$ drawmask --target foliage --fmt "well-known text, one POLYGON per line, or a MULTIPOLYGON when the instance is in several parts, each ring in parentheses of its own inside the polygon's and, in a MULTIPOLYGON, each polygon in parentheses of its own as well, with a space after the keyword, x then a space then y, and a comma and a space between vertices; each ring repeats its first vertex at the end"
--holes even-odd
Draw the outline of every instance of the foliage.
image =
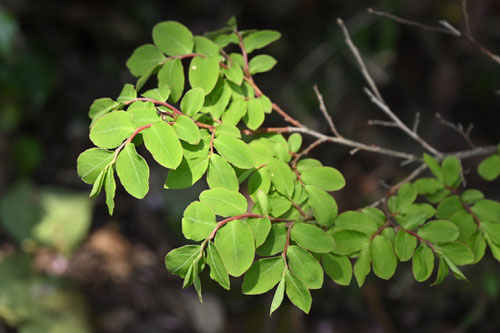
MULTIPOLYGON (((190 187, 205 175, 209 188, 199 194, 199 199, 187 207, 181 222, 184 237, 197 243, 174 249, 166 255, 166 268, 183 279, 183 288, 193 285, 202 301, 200 273, 208 266, 211 278, 226 289, 230 288, 230 277, 243 276, 243 293, 253 295, 275 290, 270 313, 279 307, 286 294, 292 303, 305 312, 309 312, 312 300, 310 290, 323 288, 324 271, 336 284, 349 285, 353 274, 360 287, 371 270, 380 279, 391 279, 399 262, 411 260, 416 281, 428 281, 438 261, 435 284, 442 283, 451 269, 456 278, 467 280, 458 266, 478 263, 488 246, 496 259, 500 260, 500 204, 485 198, 479 190, 464 189, 461 162, 457 157, 424 155, 422 159, 433 176, 406 182, 388 194, 382 209, 371 207, 339 214, 336 202, 329 192, 341 190, 345 185, 344 177, 339 171, 316 160, 303 158, 313 146, 302 148, 302 137, 297 132, 285 137, 286 130, 262 128, 266 115, 274 110, 290 121, 284 113, 254 83, 253 74, 269 71, 277 62, 270 55, 260 54, 249 58, 249 54, 266 46, 281 36, 276 31, 239 31, 233 18, 224 29, 194 37, 185 26, 173 21, 159 23, 153 29, 153 43, 137 48, 127 62, 130 72, 138 78, 135 87, 127 83, 117 99, 103 98, 94 101, 90 109, 90 139, 97 146, 82 153, 78 159, 78 172, 83 181, 93 185, 90 196, 95 197, 104 187, 109 213, 113 214, 117 176, 126 191, 140 200, 149 191, 149 165, 136 149, 143 145, 157 163, 169 170, 164 187, 169 190, 190 187), (157 85, 150 82, 156 75, 157 85), (230 53, 236 47, 241 52, 230 53)), ((498 176, 498 155, 494 161, 482 162, 479 172, 489 180, 498 176)))

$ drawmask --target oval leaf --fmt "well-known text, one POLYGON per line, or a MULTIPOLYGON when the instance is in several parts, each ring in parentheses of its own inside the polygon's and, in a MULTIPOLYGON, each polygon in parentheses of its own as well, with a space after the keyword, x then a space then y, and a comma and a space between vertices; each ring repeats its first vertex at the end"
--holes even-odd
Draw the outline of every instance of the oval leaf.
POLYGON ((167 21, 156 24, 153 28, 152 34, 154 43, 161 50, 170 56, 183 55, 192 53, 194 44, 193 35, 184 25, 174 21, 167 21))
POLYGON ((133 143, 128 143, 118 155, 116 163, 116 170, 119 178, 126 191, 136 198, 141 199, 145 196, 149 189, 149 168, 143 157, 137 154, 135 147, 133 143))
POLYGON ((337 191, 345 186, 345 180, 341 173, 337 170, 331 167, 317 167, 308 169, 301 173, 301 177, 302 181, 307 185, 314 185, 323 190, 328 191, 337 191))
POLYGON ((305 223, 298 223, 293 226, 291 233, 291 238, 300 246, 304 248, 313 252, 320 253, 327 253, 332 251, 335 247, 335 241, 331 236, 321 229, 313 225, 305 223))
POLYGON ((99 118, 95 124, 92 127, 90 131, 90 139, 98 147, 110 149, 117 147, 134 132, 135 128, 130 115, 124 111, 114 111, 99 118))
POLYGON ((241 140, 233 137, 227 137, 219 137, 214 140, 214 146, 222 157, 230 163, 239 168, 244 169, 249 169, 253 167, 254 163, 253 154, 248 145, 241 140))
POLYGON ((158 163, 167 168, 176 169, 182 161, 183 151, 178 137, 174 129, 168 124, 164 122, 157 122, 142 132, 144 143, 146 147, 158 163))
POLYGON ((283 259, 280 255, 279 257, 261 259, 254 262, 244 277, 242 288, 243 294, 252 295, 262 294, 272 289, 282 278, 284 269, 284 263, 283 259))
POLYGON ((203 240, 211 234, 214 229, 216 225, 215 214, 213 210, 209 207, 205 205, 198 201, 194 201, 185 209, 182 221, 182 231, 185 237, 192 240, 199 241, 203 240))
POLYGON ((228 223, 217 232, 215 239, 215 244, 220 254, 229 275, 237 277, 242 275, 251 265, 254 259, 255 251, 255 246, 252 231, 243 221, 235 220, 228 223))
POLYGON ((385 236, 379 235, 372 239, 371 246, 371 257, 373 268, 374 274, 383 279, 388 279, 393 276, 395 272, 397 264, 396 256, 395 255, 392 244, 385 236))
POLYGON ((322 287, 323 281, 323 270, 321 266, 315 258, 310 254, 304 250, 297 246, 290 246, 287 251, 287 255, 288 261, 290 268, 294 274, 296 276, 302 281, 307 288, 312 289, 318 289, 322 287))
POLYGON ((216 188, 212 189, 203 191, 200 195, 200 201, 212 209, 216 214, 224 217, 240 215, 245 213, 247 209, 247 202, 245 198, 242 194, 228 190, 224 188, 216 188))

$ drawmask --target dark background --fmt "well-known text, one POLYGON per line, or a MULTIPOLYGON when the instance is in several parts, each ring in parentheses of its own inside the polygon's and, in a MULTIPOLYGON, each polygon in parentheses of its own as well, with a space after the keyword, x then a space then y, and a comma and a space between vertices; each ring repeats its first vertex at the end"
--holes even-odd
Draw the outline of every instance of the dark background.
MULTIPOLYGON (((279 61, 272 72, 257 76, 256 81, 265 93, 289 113, 312 128, 327 132, 326 122, 321 116, 312 86, 317 84, 340 132, 355 140, 420 154, 422 149, 396 129, 368 126, 367 119, 385 119, 362 91, 365 84, 336 24, 337 16, 344 19, 386 101, 406 123, 412 124, 416 111, 421 113, 420 133, 441 151, 468 149, 467 143, 436 119, 435 112, 451 121, 474 125, 472 139, 478 146, 500 142, 500 66, 460 39, 404 26, 367 14, 366 8, 371 7, 432 24, 443 18, 458 28, 464 28, 460 0, 358 1, 283 0, 265 1, 159 1, 2 0, 0 7, 0 196, 6 196, 20 183, 28 182, 36 189, 53 187, 73 192, 88 193, 90 187, 81 182, 76 173, 76 159, 82 151, 92 146, 88 136, 88 108, 94 99, 107 96, 116 97, 124 83, 136 81, 125 68, 126 60, 136 47, 151 41, 151 30, 156 22, 174 20, 184 23, 195 35, 218 29, 232 16, 237 16, 239 29, 273 29, 282 32, 282 39, 265 50, 279 61)), ((169 274, 164 267, 164 255, 171 249, 186 243, 180 232, 180 218, 184 209, 204 187, 203 180, 191 190, 162 191, 165 171, 152 169, 150 194, 139 202, 118 188, 115 215, 109 218, 102 196, 94 200, 90 230, 82 245, 66 259, 64 269, 55 269, 59 255, 47 250, 26 250, 6 234, 0 233, 0 258, 24 251, 32 255, 36 273, 56 276, 70 284, 86 310, 85 317, 94 332, 350 332, 367 331, 492 332, 500 330, 498 294, 500 268, 488 252, 480 264, 463 268, 471 283, 448 279, 438 288, 414 281, 409 263, 400 264, 395 276, 388 282, 370 276, 363 288, 338 286, 326 280, 323 289, 314 292, 311 313, 307 316, 287 303, 270 319, 267 312, 273 295, 241 296, 239 286, 242 281, 234 280, 231 292, 221 289, 204 274, 203 279, 205 304, 199 304, 192 290, 181 290, 181 280, 169 274)), ((384 194, 384 183, 393 184, 412 171, 412 165, 400 167, 400 161, 364 152, 350 156, 348 147, 324 145, 313 151, 313 156, 340 170, 348 180, 346 188, 335 194, 341 211, 369 204, 384 194)), ((500 2, 490 1, 469 1, 472 32, 475 38, 494 52, 500 52, 500 2)), ((469 186, 479 188, 491 198, 499 200, 498 180, 492 183, 481 182, 474 171, 481 158, 464 161, 469 186)), ((19 325, 0 320, 0 332, 15 332, 19 325)), ((269 125, 285 126, 279 117, 271 116, 269 125)))

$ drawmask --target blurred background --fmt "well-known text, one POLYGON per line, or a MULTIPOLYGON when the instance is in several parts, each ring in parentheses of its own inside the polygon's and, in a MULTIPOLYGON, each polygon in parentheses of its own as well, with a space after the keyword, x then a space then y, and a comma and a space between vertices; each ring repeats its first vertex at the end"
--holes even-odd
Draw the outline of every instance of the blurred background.
MULTIPOLYGON (((399 264, 396 275, 388 282, 370 276, 363 288, 338 286, 326 280, 323 289, 314 291, 311 313, 306 316, 287 302, 269 319, 268 311, 273 295, 241 296, 240 280, 232 280, 232 291, 225 291, 203 274, 204 304, 198 302, 193 289, 181 290, 182 281, 166 272, 163 258, 170 249, 186 244, 179 229, 182 211, 206 186, 203 180, 189 190, 162 190, 166 174, 152 162, 151 190, 144 200, 136 200, 118 188, 114 217, 109 217, 102 197, 88 201, 89 186, 80 181, 75 171, 78 153, 93 146, 88 138, 88 107, 98 97, 117 97, 124 83, 135 81, 124 65, 135 48, 151 41, 151 28, 159 21, 176 19, 198 34, 221 28, 232 15, 237 17, 240 29, 275 29, 284 36, 265 50, 279 61, 272 72, 255 77, 265 94, 299 120, 325 133, 328 127, 320 114, 312 86, 317 84, 340 132, 348 138, 420 154, 422 149, 396 129, 368 126, 368 119, 385 119, 361 91, 365 84, 344 42, 335 19, 342 16, 388 104, 405 122, 412 124, 417 112, 421 113, 420 133, 442 151, 468 149, 467 143, 435 117, 436 112, 453 123, 474 124, 472 139, 478 145, 500 142, 500 66, 459 39, 404 26, 366 13, 367 6, 431 24, 443 18, 462 30, 461 0, 360 0, 188 1, 0 0, 0 332, 419 332, 500 332, 500 265, 488 252, 480 264, 463 268, 471 283, 448 279, 438 288, 414 281, 410 263, 399 264)), ((350 156, 347 147, 324 145, 314 150, 312 155, 345 174, 348 185, 335 195, 341 210, 353 209, 373 202, 385 193, 384 183, 393 184, 412 171, 412 166, 400 167, 398 160, 363 152, 350 156)), ((475 38, 496 53, 500 53, 500 2, 493 0, 469 1, 471 28, 475 38)), ((499 182, 481 183, 474 170, 481 158, 464 161, 469 186, 482 190, 489 198, 500 200, 499 182)), ((270 125, 284 125, 275 115, 268 120, 270 125)))

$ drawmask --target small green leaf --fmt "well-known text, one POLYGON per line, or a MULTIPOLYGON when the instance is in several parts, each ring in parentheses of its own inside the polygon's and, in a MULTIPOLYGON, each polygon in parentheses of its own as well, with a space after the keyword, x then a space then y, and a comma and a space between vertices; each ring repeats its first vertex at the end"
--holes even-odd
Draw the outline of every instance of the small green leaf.
POLYGON ((182 116, 178 116, 175 122, 172 126, 180 140, 181 139, 193 145, 198 144, 201 139, 201 134, 199 129, 192 119, 186 116, 180 115, 182 116))
POLYGON ((164 86, 160 86, 157 88, 151 89, 143 93, 142 94, 143 97, 153 99, 162 102, 166 102, 169 97, 171 92, 169 86, 167 85, 162 85, 164 86))
POLYGON ((98 147, 110 149, 117 147, 134 132, 135 128, 130 115, 126 112, 122 111, 114 111, 99 118, 90 130, 90 139, 98 147))
POLYGON ((181 102, 181 108, 182 112, 188 116, 193 116, 197 114, 202 108, 205 100, 205 93, 202 88, 196 87, 198 88, 193 88, 187 91, 184 96, 181 102))
POLYGON ((407 184, 402 185, 398 191, 396 209, 398 212, 403 210, 411 205, 415 200, 417 196, 417 190, 415 185, 410 183, 405 183, 407 184))
POLYGON ((244 99, 237 99, 232 102, 229 107, 224 113, 222 117, 222 122, 225 124, 236 126, 238 123, 243 117, 246 113, 246 103, 244 99))
POLYGON ((321 255, 324 270, 329 277, 335 282, 340 285, 347 286, 349 285, 351 280, 353 271, 351 262, 346 256, 342 256, 330 253, 321 255))
POLYGON ((337 170, 331 167, 317 167, 306 170, 301 173, 301 178, 303 182, 307 185, 314 185, 323 190, 328 191, 335 191, 339 190, 345 186, 345 180, 341 173, 337 170))
POLYGON ((500 261, 500 245, 497 244, 491 240, 488 234, 485 234, 484 237, 487 242, 488 246, 489 246, 491 251, 493 255, 496 260, 500 261))
POLYGON ((153 103, 148 101, 146 102, 140 101, 136 101, 130 105, 127 111, 131 116, 135 127, 140 127, 157 122, 161 121, 161 120, 153 103))
POLYGON ((435 246, 436 251, 446 257, 450 260, 455 264, 460 266, 469 264, 474 261, 474 255, 471 249, 466 245, 462 243, 456 242, 450 242, 441 244, 435 246))
POLYGON ((482 221, 480 225, 480 229, 484 232, 488 234, 491 240, 498 244, 500 244, 500 223, 487 221, 482 221))
POLYGON ((254 165, 254 161, 253 154, 251 150, 248 145, 241 140, 233 137, 219 137, 214 140, 214 146, 222 157, 230 163, 239 168, 244 169, 251 169, 254 165))
POLYGON ((296 223, 293 227, 291 233, 291 238, 300 246, 304 248, 313 252, 320 253, 327 253, 332 251, 335 247, 335 241, 331 236, 321 229, 313 225, 305 223, 296 223))
POLYGON ((133 100, 137 98, 137 93, 133 85, 129 84, 125 84, 118 98, 117 97, 117 102, 121 103, 125 103, 131 100, 133 100))
POLYGON ((187 245, 182 247, 171 250, 165 257, 165 263, 167 268, 171 273, 179 276, 184 279, 188 270, 192 265, 195 258, 200 255, 200 251, 201 249, 199 245, 187 245))
POLYGON ((386 280, 392 277, 396 270, 397 262, 393 247, 390 241, 384 236, 378 234, 371 242, 371 259, 374 273, 379 277, 386 280))
POLYGON ((176 169, 182 161, 183 151, 178 137, 174 129, 168 124, 164 122, 153 123, 152 126, 144 130, 142 133, 145 145, 148 150, 156 161, 164 167, 172 169, 176 169))
POLYGON ((227 79, 233 82, 238 85, 241 85, 243 80, 243 71, 240 65, 236 63, 234 63, 228 67, 223 69, 223 73, 224 73, 227 79))
POLYGON ((371 244, 367 243, 360 252, 359 256, 354 265, 354 274, 357 281, 359 288, 363 285, 366 277, 369 273, 371 268, 370 267, 370 261, 371 257, 370 252, 370 245, 371 244))
POLYGON ((499 177, 500 173, 500 155, 496 154, 491 156, 490 156, 482 161, 479 165, 478 168, 478 172, 480 176, 486 180, 491 181, 499 177))
POLYGON ((396 219, 399 224, 404 228, 408 230, 414 230, 418 227, 425 223, 426 219, 427 221, 427 216, 426 212, 420 211, 411 213, 407 214, 401 215, 396 215, 396 219))
POLYGON ((217 232, 215 239, 215 244, 221 256, 228 273, 232 276, 239 277, 249 269, 254 260, 255 250, 255 245, 252 231, 244 221, 235 220, 228 223, 217 232))
POLYGON ((304 159, 299 161, 297 164, 297 170, 301 173, 305 172, 307 170, 318 167, 322 167, 322 166, 321 162, 315 159, 309 158, 308 159, 304 159))
POLYGON ((413 273, 415 278, 418 282, 422 282, 428 279, 432 273, 434 266, 434 255, 431 249, 422 243, 417 249, 414 254, 412 263, 413 273))
POLYGON ((165 188, 170 189, 179 189, 189 187, 198 181, 205 173, 207 169, 209 160, 208 161, 208 157, 203 157, 193 158, 189 159, 183 158, 177 169, 173 170, 169 170, 167 178, 165 185, 165 188))
POLYGON ((216 247, 212 242, 208 242, 207 251, 207 263, 210 268, 210 276, 213 280, 217 282, 224 288, 228 290, 230 289, 230 282, 228 274, 221 257, 216 247))
POLYGON ((294 173, 286 163, 274 158, 268 163, 269 169, 272 183, 275 187, 277 191, 289 197, 293 194, 295 177, 294 173))
POLYGON ((319 224, 326 226, 331 225, 334 221, 337 215, 338 210, 337 205, 333 197, 326 192, 313 185, 306 185, 305 189, 309 197, 308 199, 308 203, 311 207, 313 211, 314 216, 319 224))
POLYGON ((77 163, 77 170, 78 174, 83 181, 90 184, 94 184, 99 174, 110 164, 114 157, 114 153, 103 149, 95 148, 91 148, 81 153, 78 158, 77 163))
POLYGON ((174 21, 166 21, 154 25, 152 33, 154 42, 157 47, 169 56, 183 55, 192 53, 194 44, 193 35, 184 25, 174 21))
POLYGON ((261 256, 271 256, 283 251, 286 241, 286 232, 287 234, 286 228, 284 224, 273 224, 267 237, 263 244, 257 249, 257 253, 261 256))
POLYGON ((486 248, 486 241, 483 235, 480 231, 476 231, 467 241, 467 245, 472 251, 474 255, 474 261, 470 264, 474 264, 479 262, 484 256, 486 248))
POLYGON ((500 223, 500 203, 490 200, 483 199, 485 200, 479 200, 471 209, 474 214, 482 221, 489 221, 493 222, 500 223))
POLYGON ((242 286, 243 293, 247 295, 255 295, 262 294, 272 289, 282 279, 284 268, 284 262, 282 256, 262 259, 255 261, 245 275, 242 286))
POLYGON ((292 133, 288 138, 288 143, 290 151, 297 153, 300 148, 302 144, 302 136, 298 133, 292 133))
POLYGON ((240 215, 245 213, 247 209, 247 202, 245 198, 242 194, 228 190, 224 188, 216 188, 212 189, 203 191, 200 195, 200 201, 209 207, 213 209, 216 214, 224 217, 240 215))
POLYGON ((350 255, 357 252, 363 248, 367 244, 369 240, 369 236, 363 233, 357 231, 351 230, 336 230, 332 232, 332 236, 335 240, 336 243, 336 247, 333 251, 333 253, 341 255, 350 255))
POLYGON ((145 196, 149 189, 149 168, 143 157, 137 154, 135 147, 133 143, 127 143, 117 157, 116 166, 116 171, 121 182, 126 191, 136 198, 141 199, 145 196))
POLYGON ((184 212, 184 215, 182 219, 182 231, 184 236, 188 239, 196 241, 200 241, 204 239, 210 235, 214 229, 216 225, 215 215, 213 210, 208 206, 205 205, 198 201, 194 201, 188 206, 184 212))
POLYGON ((127 68, 129 69, 133 76, 138 77, 147 73, 157 66, 161 64, 161 62, 165 60, 165 57, 157 47, 151 44, 147 44, 139 47, 135 50, 127 61, 127 68))
POLYGON ((256 170, 253 172, 248 181, 247 189, 252 200, 256 201, 257 197, 256 196, 257 192, 260 190, 267 194, 269 191, 271 184, 271 180, 269 172, 269 168, 267 166, 256 170))
POLYGON ((308 289, 318 289, 322 287, 323 281, 323 270, 321 266, 317 260, 310 254, 308 252, 297 246, 290 246, 287 251, 288 264, 294 275, 298 277, 304 284, 308 289))
POLYGON ((215 87, 210 94, 206 96, 205 102, 202 112, 211 114, 215 119, 220 119, 222 115, 225 111, 231 97, 231 90, 229 86, 225 81, 227 80, 219 79, 215 87))
POLYGON ((476 231, 478 227, 473 218, 470 214, 465 211, 461 211, 452 215, 449 220, 457 226, 459 230, 459 235, 456 241, 462 242, 466 242, 472 234, 476 231))
POLYGON ((94 100, 94 101, 91 106, 89 112, 89 116, 92 120, 93 118, 92 126, 94 122, 95 121, 103 115, 104 115, 118 108, 119 104, 119 103, 116 102, 109 98, 101 98, 94 100))
POLYGON ((438 180, 443 183, 445 182, 444 173, 436 159, 426 153, 423 154, 424 161, 427 166, 431 172, 435 175, 438 180))
POLYGON ((462 280, 468 281, 466 277, 454 263, 454 262, 444 255, 442 255, 442 257, 446 263, 449 268, 451 269, 454 274, 455 277, 462 280))
POLYGON ((287 296, 293 304, 306 313, 310 313, 309 312, 312 302, 312 298, 309 289, 295 276, 291 272, 287 270, 285 276, 285 280, 286 292, 287 296))
POLYGON ((258 129, 263 123, 265 118, 265 114, 261 104, 259 100, 255 98, 252 98, 246 101, 247 105, 247 112, 244 118, 246 124, 249 129, 254 130, 258 129))
POLYGON ((258 190, 256 196, 257 200, 256 204, 258 204, 263 215, 269 215, 269 210, 270 210, 268 197, 267 196, 262 190, 258 190))
POLYGON ((433 286, 441 284, 448 275, 449 271, 448 267, 445 260, 441 257, 439 259, 439 263, 437 276, 435 281, 430 285, 433 286))
POLYGON ((457 239, 459 235, 459 229, 452 223, 448 221, 444 220, 436 220, 429 222, 423 226, 418 230, 418 235, 424 239, 429 241, 433 243, 443 243, 453 241, 457 239))
POLYGON ((241 138, 241 133, 239 129, 236 126, 224 124, 221 124, 216 127, 215 131, 215 135, 216 137, 223 136, 228 136, 237 138, 241 138))
POLYGON ((270 70, 275 66, 277 62, 272 56, 266 55, 260 55, 253 57, 249 62, 249 70, 251 75, 258 73, 266 72, 270 70))
POLYGON ((481 191, 473 189, 467 189, 469 190, 465 190, 460 196, 463 202, 467 204, 472 204, 482 199, 484 199, 484 195, 481 191))
POLYGON ((442 190, 445 186, 435 178, 421 178, 417 180, 414 183, 417 189, 417 193, 420 194, 430 194, 434 193, 439 190, 442 190))
POLYGON ((455 157, 451 156, 447 156, 443 161, 441 166, 444 176, 446 185, 453 187, 460 179, 461 167, 460 160, 459 160, 455 157))
POLYGON ((283 275, 279 283, 273 298, 270 310, 270 314, 271 316, 273 312, 278 309, 282 302, 284 297, 285 285, 285 275, 283 275))
POLYGON ((218 45, 209 39, 205 37, 201 36, 194 36, 194 53, 199 54, 201 54, 207 56, 217 56, 219 53, 220 49, 219 45, 218 45))
POLYGON ((360 212, 354 211, 347 211, 340 214, 335 221, 335 227, 339 229, 348 230, 352 230, 371 235, 376 232, 379 227, 376 221, 364 214, 360 212))
POLYGON ((189 67, 188 76, 191 87, 195 88, 198 87, 202 88, 207 96, 214 88, 217 82, 219 73, 219 61, 218 57, 205 57, 195 56, 191 61, 189 67))
POLYGON ((395 246, 395 251, 399 259, 404 262, 410 260, 414 254, 417 243, 417 238, 414 236, 408 233, 405 230, 401 229, 397 232, 395 239, 394 248, 395 246))
POLYGON ((102 171, 101 172, 98 176, 96 180, 93 185, 93 186, 89 195, 89 198, 93 198, 100 194, 100 192, 104 183, 105 176, 107 171, 108 168, 109 170, 109 165, 107 168, 102 171))
POLYGON ((182 95, 184 88, 185 82, 184 71, 180 59, 168 59, 164 64, 158 73, 158 85, 163 86, 165 85, 169 87, 171 91, 169 98, 172 102, 177 102, 182 95))
POLYGON ((108 209, 109 215, 113 215, 114 205, 114 200, 116 189, 116 183, 114 175, 114 171, 113 166, 109 166, 107 170, 106 177, 104 183, 104 185, 106 193, 106 202, 108 209))
POLYGON ((222 187, 231 191, 237 192, 239 189, 239 184, 234 170, 228 162, 217 154, 213 154, 210 159, 207 175, 207 181, 210 188, 222 187))
POLYGON ((243 38, 243 41, 246 52, 250 53, 256 49, 260 49, 266 46, 280 38, 281 34, 277 31, 269 30, 262 30, 251 33, 243 38))
POLYGON ((246 220, 254 235, 255 242, 255 246, 258 247, 263 244, 267 237, 271 229, 271 223, 268 217, 264 218, 249 218, 246 220))
POLYGON ((445 199, 440 202, 437 208, 436 217, 440 219, 448 219, 454 214, 460 211, 463 211, 464 209, 457 195, 453 195, 445 199))

